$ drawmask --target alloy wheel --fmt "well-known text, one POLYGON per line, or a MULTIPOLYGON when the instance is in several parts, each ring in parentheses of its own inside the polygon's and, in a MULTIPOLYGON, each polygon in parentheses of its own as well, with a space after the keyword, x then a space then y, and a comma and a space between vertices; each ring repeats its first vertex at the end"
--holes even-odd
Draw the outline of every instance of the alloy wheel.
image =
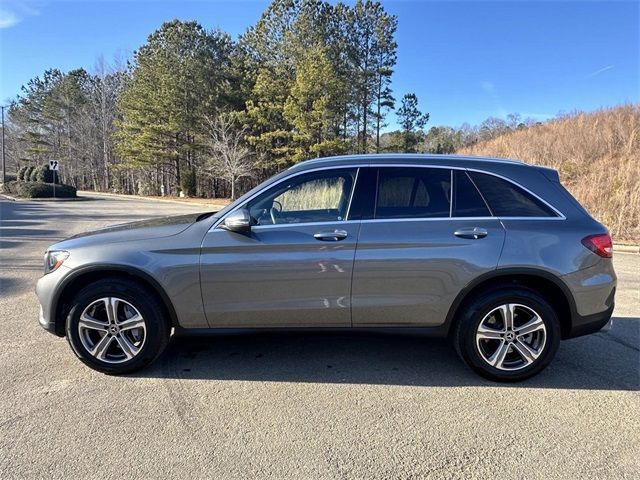
POLYGON ((500 370, 511 371, 521 370, 535 362, 541 355, 546 345, 547 333, 545 325, 540 315, 531 308, 525 305, 513 303, 507 303, 499 306, 490 311, 480 322, 476 331, 476 345, 482 359, 490 365, 500 370))
POLYGON ((104 297, 94 301, 85 308, 80 317, 78 324, 78 331, 81 342, 88 353, 100 361, 114 364, 121 363, 131 360, 142 350, 146 337, 146 325, 143 316, 132 304, 118 297, 104 297))

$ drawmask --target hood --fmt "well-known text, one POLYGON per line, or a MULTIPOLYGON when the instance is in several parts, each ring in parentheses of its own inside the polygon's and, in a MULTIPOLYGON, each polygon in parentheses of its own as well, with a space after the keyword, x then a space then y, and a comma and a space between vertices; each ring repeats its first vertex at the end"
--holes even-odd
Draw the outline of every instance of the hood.
POLYGON ((96 230, 78 234, 68 238, 50 247, 50 249, 69 249, 80 246, 85 246, 90 244, 134 241, 165 237, 178 234, 185 230, 198 220, 210 217, 214 213, 197 213, 184 215, 165 217, 122 224, 111 226, 96 230))

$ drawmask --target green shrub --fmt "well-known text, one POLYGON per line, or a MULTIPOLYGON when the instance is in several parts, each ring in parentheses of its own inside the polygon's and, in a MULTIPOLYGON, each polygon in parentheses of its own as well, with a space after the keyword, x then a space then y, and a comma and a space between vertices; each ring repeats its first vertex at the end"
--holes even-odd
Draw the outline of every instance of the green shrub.
MULTIPOLYGON (((39 183, 31 182, 27 183, 23 182, 18 182, 17 187, 17 191, 20 196, 31 198, 50 198, 54 196, 54 184, 50 183, 39 183)), ((55 198, 76 198, 76 188, 70 185, 58 184, 55 187, 55 198)))
POLYGON ((31 181, 31 175, 33 171, 35 168, 35 166, 29 165, 27 167, 23 173, 23 177, 18 179, 18 180, 22 180, 26 182, 31 181))
POLYGON ((31 172, 30 176, 29 181, 34 182, 39 182, 44 168, 46 168, 44 166, 40 165, 41 166, 36 166, 31 172))
POLYGON ((28 167, 29 166, 25 165, 21 167, 20 167, 17 174, 17 180, 24 180, 24 174, 26 170, 28 167))
POLYGON ((196 175, 194 169, 187 169, 181 172, 180 185, 181 189, 186 196, 196 196, 196 175))

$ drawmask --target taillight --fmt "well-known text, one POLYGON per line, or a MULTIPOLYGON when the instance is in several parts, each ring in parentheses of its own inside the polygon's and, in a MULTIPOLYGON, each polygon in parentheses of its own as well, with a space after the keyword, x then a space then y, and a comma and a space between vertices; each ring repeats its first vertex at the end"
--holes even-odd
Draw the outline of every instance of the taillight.
POLYGON ((612 258, 613 249, 612 240, 609 234, 601 234, 591 235, 586 237, 582 239, 582 243, 584 246, 598 255, 605 258, 612 258))

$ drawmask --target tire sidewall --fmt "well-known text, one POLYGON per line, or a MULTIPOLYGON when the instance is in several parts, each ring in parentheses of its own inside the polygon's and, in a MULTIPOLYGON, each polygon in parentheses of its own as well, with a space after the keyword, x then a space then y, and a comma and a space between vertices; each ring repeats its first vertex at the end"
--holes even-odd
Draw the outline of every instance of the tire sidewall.
POLYGON ((560 324, 556 313, 552 306, 541 296, 536 292, 518 287, 517 289, 492 291, 477 297, 469 305, 460 322, 458 329, 458 350, 464 361, 476 372, 489 379, 501 381, 520 381, 535 375, 541 371, 551 362, 557 351, 560 339, 560 324), (480 323, 488 313, 497 307, 507 303, 518 303, 533 309, 543 320, 546 330, 546 337, 545 344, 542 354, 530 365, 520 370, 514 371, 507 371, 498 369, 488 364, 482 357, 478 349, 476 338, 476 333, 480 323))
POLYGON ((132 372, 141 368, 152 362, 162 351, 167 344, 170 333, 170 329, 161 308, 151 292, 135 283, 115 280, 97 282, 82 289, 74 298, 66 320, 66 333, 67 339, 73 351, 80 360, 93 369, 110 374, 119 374, 132 372), (92 356, 85 348, 80 339, 78 328, 79 319, 85 308, 95 301, 107 296, 116 296, 128 302, 138 310, 145 320, 145 340, 141 351, 133 358, 127 361, 115 364, 102 361, 92 356))

